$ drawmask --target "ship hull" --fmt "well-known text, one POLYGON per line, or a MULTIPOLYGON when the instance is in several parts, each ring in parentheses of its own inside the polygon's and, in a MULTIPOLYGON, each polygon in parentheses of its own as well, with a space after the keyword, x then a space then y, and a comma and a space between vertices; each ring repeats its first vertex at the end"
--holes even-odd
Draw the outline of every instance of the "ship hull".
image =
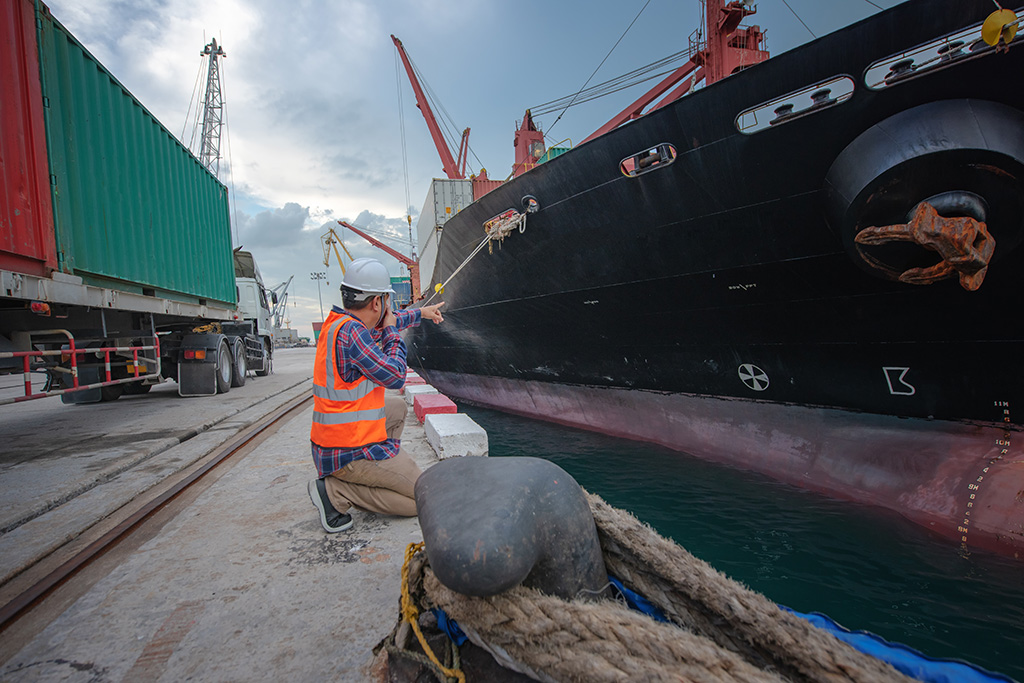
MULTIPOLYGON (((1020 557, 1024 549, 1024 529, 1020 517, 1020 492, 1024 490, 1024 455, 1019 447, 1004 450, 1005 431, 1001 426, 924 420, 740 399, 528 381, 429 371, 429 381, 442 392, 479 405, 619 437, 655 443, 705 459, 766 474, 778 480, 836 498, 888 508, 965 547, 1020 557)), ((679 493, 685 500, 685 485, 679 493)))
POLYGON ((991 9, 984 1, 924 0, 908 3, 719 82, 552 160, 487 194, 445 224, 432 282, 445 283, 446 322, 409 331, 410 362, 432 383, 456 398, 547 420, 661 444, 709 459, 750 469, 840 498, 889 507, 965 545, 1014 555, 1024 549, 1024 324, 1018 312, 1024 271, 1024 93, 1004 86, 1009 74, 1024 73, 1024 47, 958 62, 880 90, 866 86, 874 62, 980 22, 991 9), (894 281, 862 258, 852 238, 864 226, 902 223, 922 199, 964 192, 980 197, 996 247, 982 285, 970 292, 954 278, 925 286, 894 281), (848 100, 759 133, 743 134, 735 118, 759 104, 845 73, 857 84, 848 100), (525 228, 473 256, 486 221, 510 208, 520 209, 529 195, 541 209, 526 216, 525 228), (671 145, 677 156, 662 168, 634 177, 622 174, 619 161, 662 143, 671 145))

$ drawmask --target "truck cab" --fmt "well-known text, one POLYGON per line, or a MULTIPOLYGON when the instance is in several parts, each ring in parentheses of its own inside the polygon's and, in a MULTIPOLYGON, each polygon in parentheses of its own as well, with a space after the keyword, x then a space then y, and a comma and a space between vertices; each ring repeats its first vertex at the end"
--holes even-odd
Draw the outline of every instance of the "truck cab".
POLYGON ((240 249, 235 249, 234 256, 236 282, 238 297, 238 302, 237 306, 240 319, 252 322, 257 336, 272 342, 273 327, 271 310, 273 302, 268 300, 268 292, 265 287, 260 273, 251 253, 240 249))

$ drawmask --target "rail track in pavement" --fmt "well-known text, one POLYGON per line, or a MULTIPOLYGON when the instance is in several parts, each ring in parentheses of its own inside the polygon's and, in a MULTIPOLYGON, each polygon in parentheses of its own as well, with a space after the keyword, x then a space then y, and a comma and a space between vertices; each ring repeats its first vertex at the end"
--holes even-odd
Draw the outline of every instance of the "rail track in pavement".
POLYGON ((307 407, 312 401, 312 394, 303 394, 292 399, 236 434, 192 465, 172 475, 91 528, 59 550, 44 558, 9 581, 0 590, 0 631, 8 641, 8 629, 41 606, 62 587, 69 587, 89 567, 149 526, 161 526, 244 456, 275 433, 280 427, 307 407), (164 519, 155 521, 162 511, 164 519))

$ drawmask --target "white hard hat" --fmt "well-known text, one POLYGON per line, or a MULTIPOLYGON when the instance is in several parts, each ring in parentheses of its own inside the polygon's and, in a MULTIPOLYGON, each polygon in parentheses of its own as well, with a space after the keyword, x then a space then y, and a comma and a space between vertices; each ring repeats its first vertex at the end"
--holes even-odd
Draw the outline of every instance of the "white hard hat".
POLYGON ((353 290, 366 295, 361 297, 353 297, 358 301, 374 296, 386 294, 396 294, 391 287, 390 276, 385 266, 380 261, 370 258, 360 258, 352 261, 346 271, 341 284, 343 289, 353 290))

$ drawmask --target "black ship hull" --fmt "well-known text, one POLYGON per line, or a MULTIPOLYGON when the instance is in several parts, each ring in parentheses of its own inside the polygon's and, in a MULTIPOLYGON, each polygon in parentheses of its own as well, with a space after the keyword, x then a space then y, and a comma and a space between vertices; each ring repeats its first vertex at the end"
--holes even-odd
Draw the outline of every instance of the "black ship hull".
POLYGON ((767 474, 839 497, 890 507, 965 545, 1014 554, 1024 551, 1024 345, 1024 326, 1019 311, 1024 279, 1024 128, 1024 47, 977 50, 945 63, 935 59, 912 76, 877 88, 871 67, 878 61, 978 24, 993 8, 987 0, 921 0, 895 8, 723 80, 547 162, 489 193, 445 223, 433 283, 447 281, 445 324, 420 326, 409 334, 410 362, 426 379, 450 396, 530 416, 653 442, 767 474), (853 239, 865 227, 906 223, 923 200, 965 195, 976 198, 996 246, 980 287, 970 292, 955 277, 921 286, 894 281, 891 273, 940 260, 919 243, 881 249, 873 265, 853 239), (855 85, 849 98, 752 134, 739 131, 736 117, 766 101, 846 75, 855 85), (484 237, 483 223, 510 208, 521 210, 524 196, 536 197, 540 211, 527 214, 525 230, 466 260, 484 237), (670 164, 633 177, 623 174, 620 161, 666 143, 676 152, 670 164))

